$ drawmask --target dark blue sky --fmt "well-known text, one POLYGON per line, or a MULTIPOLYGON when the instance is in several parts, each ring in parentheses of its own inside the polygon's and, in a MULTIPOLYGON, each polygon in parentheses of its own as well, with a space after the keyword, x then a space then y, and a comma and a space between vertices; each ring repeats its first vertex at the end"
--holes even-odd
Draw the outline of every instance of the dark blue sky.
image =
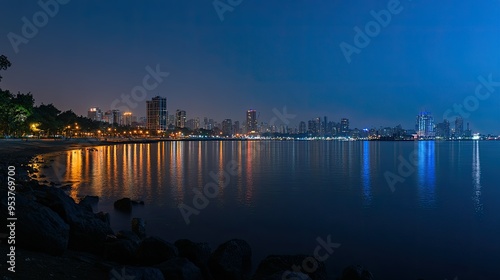
MULTIPOLYGON (((500 4, 499 0, 467 1, 434 1, 402 0, 399 5, 401 12, 393 14, 389 24, 348 62, 339 47, 343 41, 354 46, 355 26, 362 28, 373 19, 369 11, 386 9, 390 1, 345 0, 339 1, 272 1, 244 0, 220 20, 211 0, 171 1, 69 1, 25 44, 21 43, 17 54, 8 39, 10 31, 22 37, 23 17, 33 20, 33 15, 42 9, 36 1, 2 0, 2 15, 0 27, 0 53, 7 55, 14 65, 3 76, 1 87, 16 91, 32 92, 38 102, 53 103, 62 110, 73 109, 76 113, 85 115, 89 106, 98 106, 106 110, 123 94, 130 95, 132 88, 141 85, 148 65, 170 73, 158 87, 148 93, 148 98, 158 94, 168 97, 168 111, 187 110, 188 118, 209 116, 220 122, 224 117, 243 121, 245 109, 254 108, 260 112, 260 121, 267 122, 273 118, 272 108, 282 109, 286 105, 288 113, 298 115, 292 123, 324 115, 335 120, 349 116, 353 128, 401 124, 406 127, 413 127, 416 114, 423 109, 433 112, 436 121, 441 121, 445 111, 473 96, 479 83, 478 76, 492 76, 492 81, 500 81, 500 4)), ((490 96, 478 102, 466 119, 476 131, 500 133, 500 85, 490 96)), ((145 102, 141 101, 133 112, 145 116, 145 102)))

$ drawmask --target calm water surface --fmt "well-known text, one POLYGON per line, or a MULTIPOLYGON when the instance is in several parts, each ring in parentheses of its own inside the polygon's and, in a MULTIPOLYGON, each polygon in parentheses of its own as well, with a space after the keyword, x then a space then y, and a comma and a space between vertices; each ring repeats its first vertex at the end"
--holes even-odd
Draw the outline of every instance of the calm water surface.
POLYGON ((174 141, 149 144, 134 144, 98 147, 96 151, 78 150, 50 155, 55 159, 54 168, 45 171, 64 170, 52 180, 75 183, 70 196, 98 195, 101 199, 97 209, 111 213, 112 227, 116 230, 129 228, 130 217, 143 217, 147 222, 147 234, 160 236, 171 242, 181 238, 210 242, 212 248, 233 237, 247 240, 254 250, 254 267, 268 254, 313 254, 319 237, 341 244, 326 261, 330 278, 336 276, 349 264, 361 264, 374 273, 376 279, 454 279, 500 279, 498 264, 500 260, 500 189, 498 184, 500 149, 500 142, 348 142, 326 141, 222 141, 189 142, 174 141), (190 217, 187 225, 178 207, 182 204, 194 207, 195 190, 203 191, 203 186, 212 182, 219 184, 218 192, 198 214, 190 217), (134 208, 131 215, 117 213, 113 208, 112 203, 123 196, 145 201, 145 205, 134 208), (225 176, 232 164, 238 168, 238 174, 225 176), (386 178, 390 173, 394 181, 392 189, 386 178))

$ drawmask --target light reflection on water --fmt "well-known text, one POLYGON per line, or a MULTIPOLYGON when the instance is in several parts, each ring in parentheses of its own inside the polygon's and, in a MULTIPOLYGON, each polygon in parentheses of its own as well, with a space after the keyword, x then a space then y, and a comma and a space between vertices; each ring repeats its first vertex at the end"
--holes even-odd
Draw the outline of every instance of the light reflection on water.
MULTIPOLYGON (((397 264, 401 271, 425 270, 425 266, 440 265, 434 268, 449 272, 457 269, 472 270, 481 266, 487 272, 490 264, 483 259, 474 260, 467 256, 487 254, 492 259, 500 259, 500 246, 495 245, 493 233, 499 231, 500 191, 495 187, 500 147, 499 143, 477 142, 435 142, 429 141, 407 142, 267 141, 170 141, 150 144, 133 144, 99 147, 94 151, 86 149, 65 152, 53 156, 57 163, 67 166, 59 181, 74 183, 69 195, 76 199, 85 195, 97 195, 101 198, 99 208, 110 213, 113 228, 120 229, 129 227, 129 217, 115 212, 111 203, 122 197, 144 200, 146 206, 134 209, 133 215, 147 218, 149 234, 168 236, 169 240, 189 238, 199 241, 207 241, 215 245, 230 238, 243 238, 251 243, 259 260, 269 253, 308 253, 315 245, 316 237, 331 234, 336 241, 343 244, 333 262, 336 268, 349 265, 354 254, 359 262, 367 265, 382 278, 391 276, 387 269, 376 270, 395 261, 394 256, 407 260, 397 264), (182 203, 193 206, 194 189, 201 191, 207 183, 217 183, 219 192, 199 214, 191 216, 191 225, 186 225, 177 207, 182 203), (387 171, 397 173, 400 155, 406 158, 416 150, 415 171, 391 192, 383 175, 387 171), (226 177, 227 164, 234 161, 238 167, 239 175, 226 177), (473 213, 482 213, 482 221, 475 221, 474 228, 469 225, 473 213), (459 248, 465 252, 460 257, 440 248, 459 248), (474 246, 456 244, 457 240, 475 240, 474 246), (441 240, 438 248, 425 242, 427 240, 441 240), (442 235, 448 229, 452 230, 453 239, 442 235), (375 258, 369 256, 368 252, 384 252, 375 258), (453 255, 453 265, 442 261, 453 255), (427 252, 419 253, 423 246, 423 241, 427 252)), ((50 174, 50 169, 42 169, 51 178, 58 178, 50 174)))
POLYGON ((435 203, 435 171, 435 141, 418 141, 418 184, 419 202, 422 207, 433 207, 435 203))
POLYGON ((481 201, 481 173, 480 160, 479 141, 475 141, 473 145, 473 153, 472 174, 474 190, 474 194, 473 198, 475 203, 475 208, 476 212, 481 213, 483 212, 483 205, 481 201))

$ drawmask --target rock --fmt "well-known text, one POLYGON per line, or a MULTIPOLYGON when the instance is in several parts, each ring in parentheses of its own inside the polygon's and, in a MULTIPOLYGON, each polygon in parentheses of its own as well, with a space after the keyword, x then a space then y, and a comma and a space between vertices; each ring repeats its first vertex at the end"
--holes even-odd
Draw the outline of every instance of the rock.
POLYGON ((182 239, 177 241, 173 244, 178 248, 180 258, 181 257, 185 257, 199 268, 200 268, 202 275, 205 280, 213 279, 208 266, 209 258, 210 260, 211 250, 208 243, 196 243, 191 241, 187 239, 182 239))
POLYGON ((138 200, 131 200, 131 203, 134 205, 144 205, 144 201, 138 200))
POLYGON ((149 265, 153 265, 162 263, 171 259, 178 256, 178 250, 173 244, 169 243, 158 237, 147 237, 141 242, 137 251, 137 259, 140 264, 149 265))
POLYGON ((214 251, 209 260, 209 267, 211 272, 215 279, 225 279, 229 280, 236 279, 249 279, 249 275, 251 268, 251 257, 252 255, 250 247, 246 241, 238 239, 233 239, 222 244, 214 251))
POLYGON ((110 226, 110 215, 109 213, 105 213, 101 211, 95 214, 98 219, 102 221, 107 225, 110 226))
POLYGON ((130 240, 122 239, 117 239, 111 242, 105 243, 105 254, 104 254, 107 259, 121 263, 125 263, 130 264, 135 262, 136 253, 139 245, 135 242, 130 240))
MULTIPOLYGON (((18 194, 16 198, 16 214, 17 220, 15 224, 16 238, 16 244, 27 249, 40 251, 54 255, 60 255, 68 248, 69 234, 70 228, 58 214, 50 209, 32 200, 26 198, 22 195, 18 194)), ((2 198, 2 209, 5 209, 5 216, 7 216, 7 197, 2 198)))
POLYGON ((134 233, 141 239, 144 239, 146 236, 145 222, 144 219, 140 218, 133 218, 131 221, 131 228, 134 233))
POLYGON ((292 267, 298 267, 302 270, 298 271, 299 272, 307 275, 313 280, 323 280, 327 279, 326 270, 324 263, 318 261, 311 256, 305 255, 270 255, 261 261, 254 275, 253 280, 274 279, 279 273, 285 279, 294 279, 292 278, 286 278, 290 276, 283 274, 289 271, 295 271, 292 267), (304 266, 312 268, 314 264, 313 261, 317 264, 317 268, 312 272, 305 271, 304 266), (311 262, 305 261, 303 260, 311 260, 311 262))
POLYGON ((124 279, 143 280, 164 280, 163 274, 160 270, 156 268, 144 267, 117 267, 109 270, 109 279, 121 279, 126 280, 124 279))
POLYGON ((177 257, 162 263, 156 266, 163 274, 164 278, 170 280, 204 280, 201 273, 200 269, 187 259, 185 258, 177 257))
POLYGON ((51 187, 46 187, 44 192, 37 192, 37 200, 42 204, 48 207, 57 213, 70 227, 69 243, 68 247, 72 249, 91 252, 99 254, 103 252, 104 244, 106 236, 113 233, 109 225, 102 221, 98 216, 82 206, 75 203, 73 199, 66 195, 63 190, 51 187))
POLYGON ((80 200, 78 204, 84 207, 85 207, 91 211, 93 211, 93 206, 96 206, 99 200, 99 197, 97 196, 90 196, 86 195, 83 199, 80 200))
POLYGON ((367 270, 366 270, 361 266, 357 265, 353 265, 344 269, 341 277, 340 280, 372 280, 374 279, 372 274, 367 270))
POLYGON ((114 202, 114 208, 119 211, 126 212, 131 212, 132 208, 132 203, 130 199, 131 198, 123 198, 114 202))
POLYGON ((59 188, 63 190, 65 191, 67 191, 71 190, 72 186, 71 184, 66 184, 68 185, 64 185, 59 188))
POLYGON ((132 241, 137 244, 138 244, 142 241, 141 240, 134 232, 125 230, 120 230, 116 235, 117 238, 119 239, 123 239, 132 241))

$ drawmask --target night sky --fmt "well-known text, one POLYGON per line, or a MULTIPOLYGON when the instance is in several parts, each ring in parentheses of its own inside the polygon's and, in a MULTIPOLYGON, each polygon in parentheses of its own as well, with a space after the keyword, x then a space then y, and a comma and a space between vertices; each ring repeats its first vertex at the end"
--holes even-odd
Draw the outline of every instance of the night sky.
MULTIPOLYGON (((179 109, 186 110, 188 118, 208 116, 218 121, 228 118, 243 121, 246 109, 253 108, 260 113, 259 121, 269 122, 273 117, 273 108, 280 110, 286 106, 288 113, 298 115, 290 124, 320 116, 337 121, 342 117, 350 118, 352 128, 402 125, 413 129, 417 113, 422 110, 430 111, 439 123, 446 110, 473 98, 481 76, 500 82, 500 0, 466 1, 436 1, 402 0, 398 7, 399 11, 364 48, 351 55, 349 64, 339 46, 343 42, 354 46, 355 26, 362 28, 374 19, 370 12, 385 9, 394 1, 343 0, 339 1, 274 1, 244 0, 220 18, 211 0, 115 1, 73 1, 59 7, 59 11, 26 43, 20 43, 16 54, 8 36, 10 31, 22 37, 23 16, 33 23, 33 14, 42 10, 37 1, 1 0, 2 14, 0 28, 0 54, 5 54, 14 65, 7 71, 2 71, 1 87, 12 91, 31 92, 38 103, 52 103, 62 110, 71 109, 84 116, 91 105, 110 110, 112 102, 122 95, 130 95, 133 88, 141 85, 148 65, 170 73, 157 87, 147 93, 147 99, 159 94, 166 97, 169 113, 179 109)), ((484 133, 500 133, 500 83, 488 97, 479 101, 463 123, 470 122, 474 131, 484 133)), ((145 102, 143 98, 132 111, 139 116, 145 116, 145 102)), ((238 3, 238 0, 221 0, 221 3, 238 3)), ((489 91, 483 86, 483 97, 489 91)))

